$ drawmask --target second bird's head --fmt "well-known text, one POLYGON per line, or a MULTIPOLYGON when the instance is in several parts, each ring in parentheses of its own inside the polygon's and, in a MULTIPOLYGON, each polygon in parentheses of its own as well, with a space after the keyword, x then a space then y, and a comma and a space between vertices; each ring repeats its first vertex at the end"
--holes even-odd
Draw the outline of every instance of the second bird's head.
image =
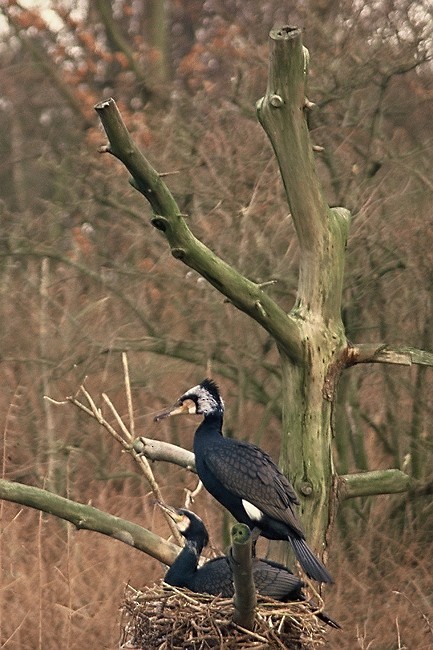
POLYGON ((207 378, 197 385, 188 390, 170 407, 165 409, 156 415, 153 420, 157 421, 174 415, 185 414, 196 414, 206 416, 216 413, 223 415, 224 411, 224 403, 220 395, 217 384, 212 380, 207 378))
POLYGON ((158 501, 157 503, 162 510, 167 513, 174 522, 180 533, 188 540, 199 540, 203 547, 208 544, 209 539, 207 530, 201 518, 191 511, 183 508, 179 509, 162 503, 158 501))

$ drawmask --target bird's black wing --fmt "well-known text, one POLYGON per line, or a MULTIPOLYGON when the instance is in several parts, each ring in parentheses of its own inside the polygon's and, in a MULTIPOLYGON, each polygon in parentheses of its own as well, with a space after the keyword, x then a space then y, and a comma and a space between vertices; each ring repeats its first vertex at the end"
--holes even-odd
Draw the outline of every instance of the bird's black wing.
POLYGON ((254 445, 225 438, 225 444, 211 444, 207 447, 204 462, 210 472, 231 492, 242 499, 246 500, 268 516, 288 524, 303 538, 303 532, 293 506, 299 504, 296 493, 287 478, 282 474, 269 455, 254 445))
POLYGON ((253 559, 253 576, 257 591, 261 594, 279 600, 297 600, 302 597, 302 588, 304 584, 299 578, 294 575, 282 565, 268 560, 253 559))
POLYGON ((208 561, 195 572, 188 586, 191 590, 197 593, 207 593, 213 595, 221 595, 223 598, 232 597, 234 593, 234 589, 232 573, 227 557, 219 557, 208 561))

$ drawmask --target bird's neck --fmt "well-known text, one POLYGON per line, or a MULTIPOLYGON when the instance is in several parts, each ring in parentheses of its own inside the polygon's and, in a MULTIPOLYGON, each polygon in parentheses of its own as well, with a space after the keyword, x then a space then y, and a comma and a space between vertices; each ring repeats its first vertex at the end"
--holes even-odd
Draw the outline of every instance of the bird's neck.
POLYGON ((188 540, 173 564, 167 572, 164 579, 166 583, 175 586, 186 586, 190 577, 196 571, 200 554, 203 547, 202 544, 199 544, 194 541, 188 540))
POLYGON ((218 435, 222 435, 223 417, 222 413, 212 413, 205 416, 202 422, 196 431, 196 435, 200 436, 202 434, 208 436, 211 434, 218 435))

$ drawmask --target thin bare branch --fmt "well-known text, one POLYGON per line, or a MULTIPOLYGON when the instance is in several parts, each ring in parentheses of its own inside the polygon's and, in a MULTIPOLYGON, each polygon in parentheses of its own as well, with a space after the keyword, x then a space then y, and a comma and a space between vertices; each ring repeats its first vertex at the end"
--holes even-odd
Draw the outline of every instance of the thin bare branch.
MULTIPOLYGON (((147 458, 142 454, 137 452, 132 443, 133 439, 131 433, 128 429, 111 401, 105 393, 101 394, 103 398, 116 420, 123 434, 123 436, 117 432, 114 428, 104 417, 101 409, 97 407, 95 402, 89 392, 81 385, 80 390, 85 396, 90 406, 88 407, 83 404, 75 397, 68 397, 67 401, 73 404, 98 421, 98 423, 106 429, 114 439, 122 445, 125 451, 129 453, 140 468, 141 471, 148 482, 151 490, 156 500, 164 502, 164 500, 147 458)), ((174 538, 179 545, 183 546, 183 539, 176 526, 169 516, 164 515, 174 538)))
POLYGON ((122 362, 124 371, 125 385, 127 400, 129 418, 130 426, 130 434, 133 440, 135 437, 135 427, 133 411, 131 390, 128 361, 126 352, 122 352, 122 362))

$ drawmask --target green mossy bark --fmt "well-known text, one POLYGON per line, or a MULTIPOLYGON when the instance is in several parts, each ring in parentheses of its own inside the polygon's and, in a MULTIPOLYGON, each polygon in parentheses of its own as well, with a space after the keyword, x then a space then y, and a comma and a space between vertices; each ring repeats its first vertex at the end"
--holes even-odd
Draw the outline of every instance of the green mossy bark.
POLYGON ((9 481, 4 479, 0 479, 0 499, 9 501, 37 509, 70 522, 78 529, 92 530, 116 539, 142 551, 168 565, 172 564, 179 552, 179 548, 156 535, 150 531, 136 524, 104 512, 88 505, 78 503, 39 488, 9 481))
POLYGON ((324 548, 330 518, 329 507, 334 474, 331 454, 332 444, 332 410, 336 384, 343 365, 344 352, 347 346, 341 315, 341 302, 346 244, 350 221, 348 211, 342 208, 330 209, 325 202, 317 175, 305 115, 308 53, 302 44, 301 29, 286 27, 270 32, 271 50, 267 92, 257 105, 258 117, 273 146, 278 161, 300 248, 300 263, 297 302, 290 315, 296 323, 301 337, 303 353, 301 362, 296 364, 280 349, 283 381, 283 432, 280 464, 289 475, 301 500, 302 519, 309 543, 317 552, 324 548))
POLYGON ((234 591, 234 610, 233 619, 235 623, 247 629, 253 629, 257 600, 255 587, 252 570, 252 544, 251 533, 247 525, 238 523, 234 525, 231 530, 231 559, 230 561, 233 573, 234 591))

